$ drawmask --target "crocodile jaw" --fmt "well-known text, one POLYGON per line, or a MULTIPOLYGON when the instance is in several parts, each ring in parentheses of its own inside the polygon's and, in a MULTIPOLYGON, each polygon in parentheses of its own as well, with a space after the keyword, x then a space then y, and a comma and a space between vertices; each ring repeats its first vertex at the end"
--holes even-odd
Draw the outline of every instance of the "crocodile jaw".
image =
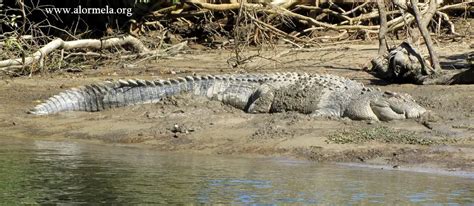
POLYGON ((370 102, 370 108, 380 121, 387 121, 401 119, 409 119, 418 118, 422 116, 427 110, 416 103, 414 99, 410 95, 406 94, 400 94, 389 92, 387 92, 380 97, 375 99, 370 102))

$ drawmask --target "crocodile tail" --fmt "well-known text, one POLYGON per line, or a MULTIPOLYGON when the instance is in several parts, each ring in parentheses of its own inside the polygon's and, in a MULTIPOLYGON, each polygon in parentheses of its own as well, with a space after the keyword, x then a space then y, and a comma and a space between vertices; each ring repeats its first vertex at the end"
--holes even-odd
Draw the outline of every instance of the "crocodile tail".
POLYGON ((170 80, 157 80, 153 81, 143 80, 126 80, 108 81, 101 83, 78 87, 67 90, 51 97, 43 103, 38 105, 27 113, 37 115, 45 115, 57 113, 65 111, 86 111, 90 112, 99 111, 110 108, 139 104, 151 103, 160 101, 163 97, 174 95, 178 93, 192 90, 194 81, 202 79, 198 77, 186 77, 184 78, 178 78, 170 80))

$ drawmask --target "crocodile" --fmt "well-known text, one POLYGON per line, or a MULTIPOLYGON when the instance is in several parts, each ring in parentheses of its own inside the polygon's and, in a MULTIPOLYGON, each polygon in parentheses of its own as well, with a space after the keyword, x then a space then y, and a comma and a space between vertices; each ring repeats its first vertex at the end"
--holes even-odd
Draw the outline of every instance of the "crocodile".
POLYGON ((68 111, 84 111, 93 112, 123 106, 158 102, 165 98, 183 93, 189 93, 206 97, 211 100, 216 100, 251 113, 272 113, 288 111, 294 111, 319 117, 338 118, 349 118, 353 120, 364 120, 387 121, 401 119, 417 118, 424 114, 427 110, 420 106, 409 94, 391 92, 365 86, 361 83, 342 77, 331 75, 327 75, 287 72, 288 73, 248 74, 198 75, 175 78, 166 80, 144 80, 138 79, 106 81, 78 87, 67 90, 51 97, 46 101, 33 108, 28 113, 38 115, 45 115, 68 111))

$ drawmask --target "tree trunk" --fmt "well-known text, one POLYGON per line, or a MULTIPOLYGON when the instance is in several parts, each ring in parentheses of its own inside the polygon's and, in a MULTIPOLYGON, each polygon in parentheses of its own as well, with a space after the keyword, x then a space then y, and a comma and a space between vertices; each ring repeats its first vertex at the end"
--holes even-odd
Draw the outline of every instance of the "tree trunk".
POLYGON ((379 14, 380 24, 379 34, 378 38, 379 42, 379 46, 378 55, 382 55, 386 53, 387 52, 387 48, 386 35, 388 26, 387 23, 386 11, 385 4, 384 0, 377 0, 377 6, 379 14))
POLYGON ((427 27, 432 17, 436 11, 437 7, 436 2, 435 0, 430 0, 429 7, 427 11, 423 17, 421 17, 420 11, 419 11, 417 6, 418 2, 418 0, 410 0, 413 13, 419 29, 422 35, 430 55, 430 59, 431 65, 434 70, 435 71, 428 71, 428 68, 426 68, 426 72, 429 74, 433 73, 440 73, 441 69, 438 57, 436 52, 433 47, 433 43, 431 39, 430 33, 427 27))

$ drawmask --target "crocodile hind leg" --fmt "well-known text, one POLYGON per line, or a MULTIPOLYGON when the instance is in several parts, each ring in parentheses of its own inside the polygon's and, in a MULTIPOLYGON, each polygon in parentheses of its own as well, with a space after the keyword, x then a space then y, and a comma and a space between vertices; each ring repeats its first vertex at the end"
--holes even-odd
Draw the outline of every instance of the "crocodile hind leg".
POLYGON ((267 84, 263 84, 257 89, 251 97, 249 101, 248 105, 245 111, 249 113, 269 113, 275 96, 275 89, 271 86, 267 84))

